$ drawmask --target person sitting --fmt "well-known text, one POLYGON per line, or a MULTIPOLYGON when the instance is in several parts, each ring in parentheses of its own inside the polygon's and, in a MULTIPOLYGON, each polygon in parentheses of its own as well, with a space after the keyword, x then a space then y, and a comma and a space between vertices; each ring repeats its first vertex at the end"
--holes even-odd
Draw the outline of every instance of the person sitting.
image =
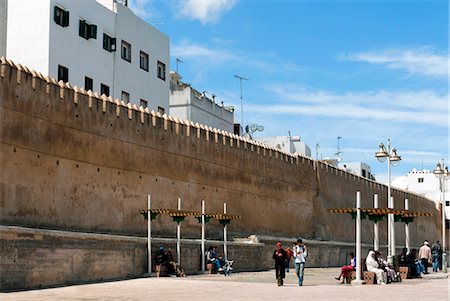
POLYGON ((384 270, 387 277, 386 276, 385 282, 387 283, 400 280, 399 279, 399 277, 395 271, 392 267, 382 256, 381 252, 377 251, 375 251, 375 258, 377 259, 380 269, 384 270))
POLYGON ((210 246, 208 251, 206 253, 206 262, 207 264, 211 264, 214 266, 215 266, 216 271, 219 271, 220 267, 221 267, 219 258, 217 256, 216 247, 214 246, 210 246))
POLYGON ((342 266, 340 275, 337 277, 334 278, 339 281, 342 276, 342 280, 341 284, 345 283, 344 282, 348 277, 352 271, 356 270, 356 260, 353 252, 350 252, 349 255, 350 261, 350 265, 342 266))
POLYGON ((164 246, 161 245, 158 252, 155 257, 155 266, 156 276, 159 277, 160 275, 162 266, 167 266, 168 261, 167 260, 166 254, 164 246))
POLYGON ((366 266, 368 271, 371 272, 375 273, 377 282, 377 284, 382 284, 382 285, 386 284, 383 279, 383 270, 379 268, 379 265, 375 256, 375 252, 372 250, 370 250, 366 258, 366 266))

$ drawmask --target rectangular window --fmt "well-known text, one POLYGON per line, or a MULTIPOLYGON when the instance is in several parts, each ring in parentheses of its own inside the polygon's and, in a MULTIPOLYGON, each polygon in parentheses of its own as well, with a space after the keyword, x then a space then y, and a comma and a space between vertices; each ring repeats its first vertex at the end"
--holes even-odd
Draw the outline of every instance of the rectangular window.
POLYGON ((418 178, 418 183, 423 183, 424 182, 424 178, 418 178))
POLYGON ((69 25, 69 11, 65 11, 65 10, 57 6, 55 6, 54 9, 54 19, 55 23, 63 27, 68 27, 69 25))
POLYGON ((122 39, 121 46, 121 55, 122 59, 127 60, 125 61, 131 62, 131 45, 125 41, 123 40, 122 39))
POLYGON ((450 201, 446 201, 446 206, 450 206, 450 201))
POLYGON ((105 33, 103 35, 103 49, 108 50, 106 51, 112 52, 116 51, 116 38, 113 38, 105 33))
POLYGON ((158 106, 158 112, 162 115, 164 115, 165 111, 165 109, 161 107, 158 106))
POLYGON ((121 96, 121 100, 126 104, 128 104, 130 101, 130 94, 128 92, 122 91, 121 96))
POLYGON ((157 67, 157 77, 163 80, 165 80, 166 76, 166 68, 165 64, 159 61, 158 60, 157 67))
POLYGON ((93 24, 89 24, 84 20, 80 20, 79 25, 79 36, 84 38, 88 40, 89 39, 94 38, 92 39, 96 39, 97 35, 97 26, 93 24))
POLYGON ((140 102, 140 107, 141 105, 144 109, 148 107, 148 101, 141 99, 140 102))
POLYGON ((92 92, 93 90, 93 79, 86 76, 85 75, 85 80, 84 89, 87 91, 91 90, 92 92))
POLYGON ((103 94, 110 97, 110 90, 109 86, 105 85, 106 84, 101 84, 100 91, 102 96, 103 94))
POLYGON ((148 72, 149 70, 149 55, 146 53, 142 51, 140 51, 140 68, 148 72))
POLYGON ((69 72, 68 68, 65 67, 61 65, 58 65, 58 83, 59 81, 68 82, 69 80, 69 72))

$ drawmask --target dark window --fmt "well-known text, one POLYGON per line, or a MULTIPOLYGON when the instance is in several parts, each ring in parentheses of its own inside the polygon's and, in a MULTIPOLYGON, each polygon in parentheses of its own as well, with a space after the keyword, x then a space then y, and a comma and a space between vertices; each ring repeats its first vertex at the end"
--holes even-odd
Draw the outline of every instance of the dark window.
POLYGON ((130 94, 128 92, 124 91, 122 91, 121 96, 121 100, 126 104, 128 104, 130 101, 130 94))
POLYGON ((69 78, 69 72, 68 68, 65 67, 61 65, 58 65, 58 82, 62 80, 64 82, 68 82, 69 78))
POLYGON ((104 33, 103 36, 103 49, 108 50, 106 51, 112 52, 116 51, 116 38, 112 38, 112 37, 104 33))
POLYGON ((54 19, 55 23, 63 27, 68 27, 69 25, 69 12, 57 6, 55 6, 54 9, 54 19))
POLYGON ((424 182, 424 178, 418 178, 418 183, 423 183, 424 182))
POLYGON ((131 62, 131 45, 125 41, 122 40, 121 45, 121 55, 122 59, 127 60, 125 61, 131 62))
POLYGON ((90 90, 93 91, 93 79, 88 77, 85 77, 85 83, 84 87, 86 91, 90 90))
POLYGON ((158 106, 158 111, 162 116, 165 112, 165 109, 161 107, 158 106))
POLYGON ((79 27, 79 35, 87 40, 92 38, 95 39, 96 39, 97 35, 97 26, 93 24, 89 24, 84 20, 80 20, 79 27))
POLYGON ((159 61, 158 60, 157 67, 157 77, 163 80, 165 80, 166 76, 166 68, 165 64, 159 61))
POLYGON ((450 201, 446 201, 446 206, 450 206, 450 201))
POLYGON ((142 51, 140 51, 140 68, 146 71, 150 70, 149 69, 149 55, 146 53, 142 51))
POLYGON ((363 169, 362 172, 362 177, 366 177, 366 170, 363 169))
POLYGON ((148 107, 148 101, 141 99, 140 102, 140 107, 141 105, 144 109, 148 107))
POLYGON ((445 220, 446 229, 450 229, 450 220, 445 220))
POLYGON ((110 97, 110 90, 109 86, 105 85, 106 84, 101 84, 100 91, 102 96, 103 94, 110 97))

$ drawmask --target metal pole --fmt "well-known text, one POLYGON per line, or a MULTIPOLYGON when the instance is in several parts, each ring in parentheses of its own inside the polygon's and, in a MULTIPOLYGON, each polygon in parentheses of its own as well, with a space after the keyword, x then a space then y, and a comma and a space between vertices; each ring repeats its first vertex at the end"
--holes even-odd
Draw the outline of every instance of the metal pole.
MULTIPOLYGON (((178 223, 177 228, 177 263, 180 264, 181 264, 181 256, 180 252, 181 246, 181 223, 178 223)), ((180 210, 181 210, 181 198, 178 198, 178 204, 177 209, 180 210)))
MULTIPOLYGON (((408 255, 410 252, 410 239, 409 224, 407 223, 405 223, 405 244, 407 249, 408 255)), ((405 202, 405 210, 409 210, 409 201, 406 197, 405 202)))
POLYGON ((202 220, 202 224, 201 235, 202 235, 201 242, 201 251, 202 265, 201 267, 202 271, 205 271, 205 202, 203 199, 201 205, 202 220))
POLYGON ((361 253, 361 213, 360 209, 361 205, 360 206, 361 201, 360 196, 360 191, 357 191, 356 196, 356 207, 357 211, 356 220, 356 280, 352 281, 351 283, 355 285, 360 285, 362 284, 361 275, 361 262, 362 258, 361 253))
MULTIPOLYGON (((226 263, 227 257, 227 226, 225 223, 224 228, 224 257, 226 263)), ((224 204, 224 214, 228 213, 227 212, 227 207, 225 202, 224 204)))
POLYGON ((446 239, 445 230, 446 232, 445 225, 445 178, 446 174, 442 179, 442 228, 442 271, 443 273, 447 273, 447 264, 446 251, 445 253, 446 247, 446 239))
MULTIPOLYGON (((395 227, 394 216, 395 215, 391 214, 391 228, 392 226, 391 233, 391 258, 392 262, 390 263, 394 264, 394 260, 396 252, 396 248, 395 233, 395 227)), ((391 196, 391 205, 393 209, 394 207, 394 198, 395 197, 391 196)))
POLYGON ((147 218, 148 222, 147 226, 148 238, 147 236, 148 241, 147 245, 148 253, 148 272, 150 277, 152 271, 151 244, 151 208, 151 196, 152 195, 148 194, 148 205, 147 218))
MULTIPOLYGON (((392 264, 393 262, 392 253, 393 255, 392 246, 392 230, 393 216, 392 214, 388 214, 388 248, 387 261, 392 264)), ((390 171, 391 163, 390 159, 391 149, 391 143, 389 138, 388 140, 388 154, 387 158, 388 170, 388 197, 387 201, 388 205, 388 208, 393 208, 391 201, 391 187, 390 189, 391 183, 391 169, 390 171)))
MULTIPOLYGON (((374 250, 377 251, 379 250, 379 230, 378 223, 376 220, 374 223, 374 250)), ((374 194, 374 208, 378 208, 378 194, 374 194)))

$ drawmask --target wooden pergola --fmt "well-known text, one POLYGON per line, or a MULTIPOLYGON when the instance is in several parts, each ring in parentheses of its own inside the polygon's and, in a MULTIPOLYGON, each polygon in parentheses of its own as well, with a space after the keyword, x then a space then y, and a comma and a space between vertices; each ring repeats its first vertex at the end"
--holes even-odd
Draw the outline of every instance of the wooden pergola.
MULTIPOLYGON (((361 218, 363 219, 367 218, 372 221, 377 222, 382 220, 384 216, 386 216, 393 213, 395 222, 402 222, 408 224, 413 221, 414 218, 419 217, 427 217, 433 215, 430 213, 426 213, 408 210, 397 209, 383 208, 360 208, 361 212, 361 218)), ((337 213, 350 214, 354 220, 356 217, 357 208, 330 208, 326 210, 331 213, 337 213)))

